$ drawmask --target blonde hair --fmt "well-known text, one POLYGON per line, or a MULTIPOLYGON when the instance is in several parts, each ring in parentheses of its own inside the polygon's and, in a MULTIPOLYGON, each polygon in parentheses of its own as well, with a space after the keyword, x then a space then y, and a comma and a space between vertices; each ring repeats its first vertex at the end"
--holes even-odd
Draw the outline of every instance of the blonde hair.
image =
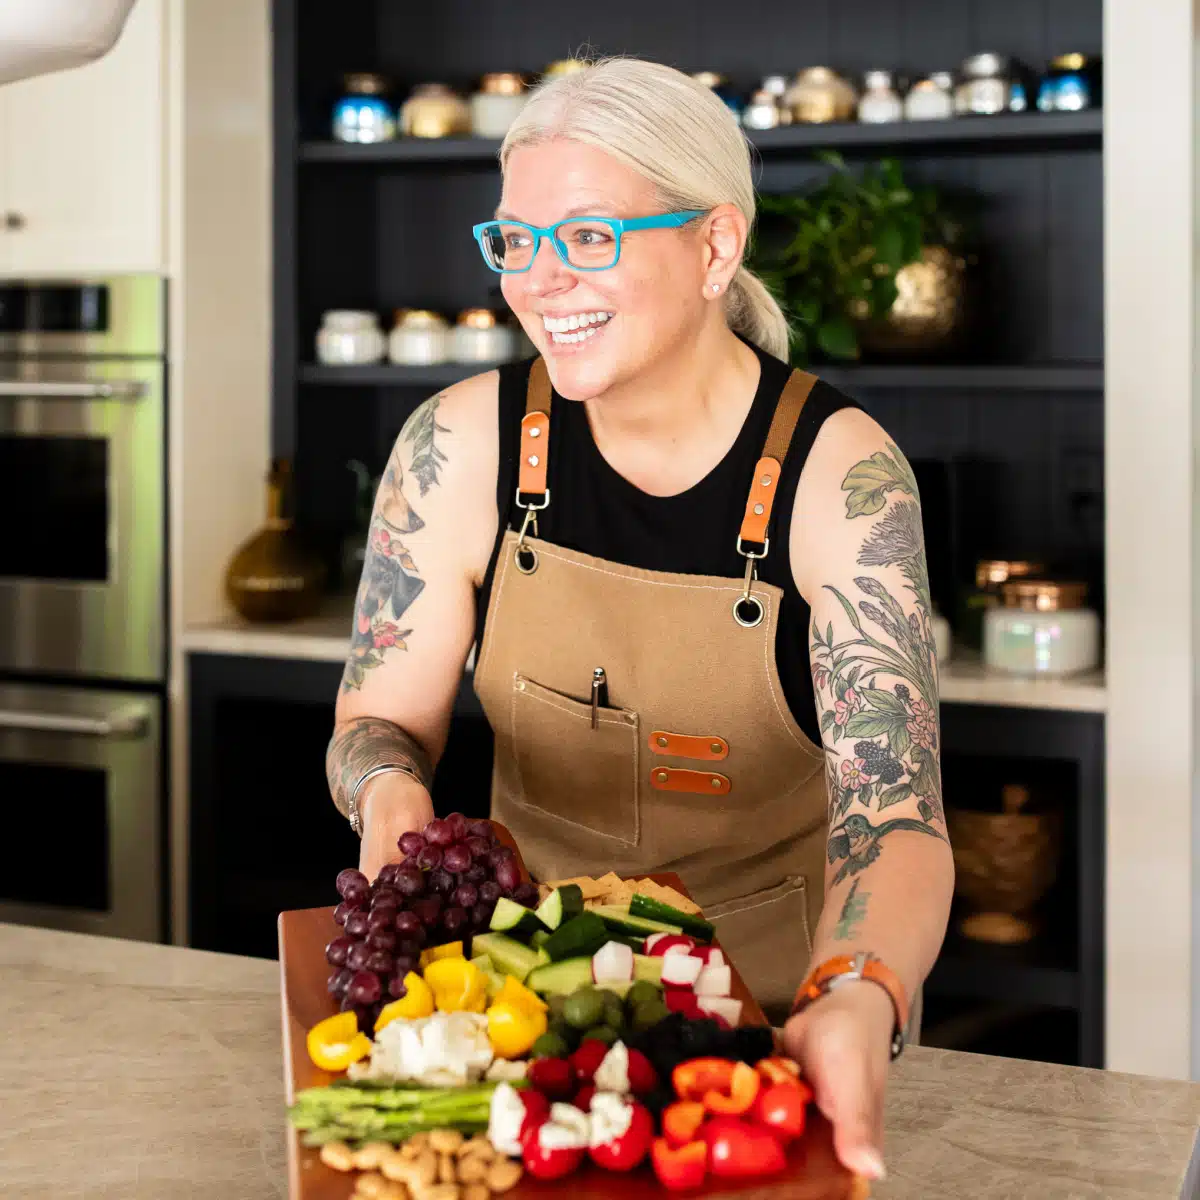
MULTIPOLYGON (((625 57, 604 59, 538 86, 508 131, 499 154, 503 172, 514 149, 561 137, 602 148, 652 182, 666 210, 709 209, 728 202, 737 206, 751 226, 756 212, 749 146, 735 117, 711 89, 678 70, 662 64, 625 57)), ((788 357, 788 323, 778 303, 759 278, 740 263, 724 300, 728 325, 767 352, 786 361, 788 357)))

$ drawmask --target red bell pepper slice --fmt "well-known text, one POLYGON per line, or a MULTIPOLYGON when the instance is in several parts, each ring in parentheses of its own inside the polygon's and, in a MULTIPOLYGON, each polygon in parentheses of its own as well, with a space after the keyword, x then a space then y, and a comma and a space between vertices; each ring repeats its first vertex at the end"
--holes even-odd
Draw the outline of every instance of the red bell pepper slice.
POLYGON ((713 1175, 724 1178, 748 1178, 778 1173, 786 1168, 787 1162, 782 1143, 771 1131, 737 1117, 719 1116, 710 1119, 702 1131, 709 1150, 709 1168, 713 1175))
POLYGON ((708 1147, 704 1141, 697 1140, 675 1148, 663 1136, 654 1140, 651 1151, 651 1159, 655 1174, 662 1185, 670 1190, 684 1190, 698 1188, 703 1184, 707 1173, 708 1147))
POLYGON ((736 1062, 726 1086, 720 1089, 715 1088, 707 1090, 702 1100, 708 1111, 716 1115, 739 1115, 747 1112, 752 1108, 760 1090, 760 1077, 754 1068, 743 1062, 736 1062))
POLYGON ((679 1064, 673 1069, 672 1082, 677 1095, 682 1100, 702 1101, 709 1091, 727 1091, 731 1083, 735 1064, 734 1060, 712 1057, 692 1059, 679 1064))
POLYGON ((752 1110, 753 1119, 759 1124, 771 1130, 785 1143, 802 1135, 805 1128, 809 1090, 799 1085, 797 1080, 787 1083, 774 1084, 763 1088, 759 1093, 752 1110))
POLYGON ((800 1067, 794 1060, 780 1056, 772 1056, 761 1060, 756 1065, 756 1069, 765 1084, 793 1083, 805 1089, 811 1099, 811 1089, 800 1080, 800 1067))
POLYGON ((677 1101, 666 1107, 662 1114, 662 1132, 672 1147, 682 1146, 696 1139, 707 1115, 707 1111, 701 1101, 677 1101))

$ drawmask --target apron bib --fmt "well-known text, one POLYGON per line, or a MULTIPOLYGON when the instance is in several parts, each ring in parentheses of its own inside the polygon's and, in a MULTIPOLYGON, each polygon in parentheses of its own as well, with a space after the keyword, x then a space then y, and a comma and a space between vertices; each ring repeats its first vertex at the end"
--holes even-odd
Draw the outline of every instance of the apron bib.
POLYGON ((748 563, 744 579, 673 574, 624 566, 550 544, 536 536, 536 514, 551 502, 546 486, 552 392, 543 360, 533 364, 522 434, 517 504, 526 511, 523 528, 503 535, 475 676, 476 690, 495 735, 491 815, 510 829, 534 878, 678 871, 768 1017, 781 1021, 809 965, 811 937, 823 905, 827 823, 824 753, 796 725, 784 698, 773 652, 782 591, 753 577, 755 561, 770 552, 768 522, 782 462, 814 377, 794 371, 781 396, 752 482, 737 547, 748 563), (607 706, 593 708, 590 685, 597 666, 607 674, 607 706))

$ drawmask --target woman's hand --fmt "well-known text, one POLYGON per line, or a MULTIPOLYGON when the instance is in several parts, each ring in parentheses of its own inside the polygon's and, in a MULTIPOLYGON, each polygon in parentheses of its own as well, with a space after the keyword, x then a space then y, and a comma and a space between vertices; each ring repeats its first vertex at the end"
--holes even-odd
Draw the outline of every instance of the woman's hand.
POLYGON ((389 772, 377 776, 368 782, 360 799, 363 828, 359 868, 369 880, 374 881, 381 867, 387 863, 404 859, 397 842, 402 834, 411 830, 420 831, 433 816, 432 802, 426 789, 410 776, 400 772, 389 772))
POLYGON ((884 1095, 894 1023, 894 1011, 888 993, 869 980, 843 983, 788 1020, 783 1032, 784 1050, 800 1064, 804 1078, 813 1089, 815 1103, 832 1125, 836 1155, 847 1168, 871 1179, 883 1178, 882 1141, 884 1095))

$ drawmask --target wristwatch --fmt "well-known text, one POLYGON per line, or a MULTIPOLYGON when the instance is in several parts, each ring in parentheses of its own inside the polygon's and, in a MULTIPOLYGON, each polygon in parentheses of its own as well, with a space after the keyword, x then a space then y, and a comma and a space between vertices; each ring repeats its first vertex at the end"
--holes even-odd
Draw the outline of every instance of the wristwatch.
POLYGON ((879 958, 870 952, 861 951, 853 955, 842 955, 827 960, 813 969, 796 993, 790 1015, 794 1016, 808 1007, 812 1002, 848 981, 864 980, 874 983, 887 993, 892 1003, 895 1019, 891 1045, 890 1057, 894 1061, 903 1050, 909 1013, 908 1002, 899 979, 879 958))
POLYGON ((419 783, 423 783, 418 772, 413 766, 406 764, 389 764, 378 765, 370 769, 361 776, 352 790, 347 803, 347 816, 352 829, 361 839, 363 831, 362 818, 358 802, 359 793, 366 784, 376 776, 384 773, 399 772, 409 775, 419 783))

